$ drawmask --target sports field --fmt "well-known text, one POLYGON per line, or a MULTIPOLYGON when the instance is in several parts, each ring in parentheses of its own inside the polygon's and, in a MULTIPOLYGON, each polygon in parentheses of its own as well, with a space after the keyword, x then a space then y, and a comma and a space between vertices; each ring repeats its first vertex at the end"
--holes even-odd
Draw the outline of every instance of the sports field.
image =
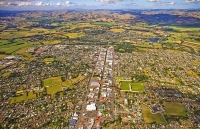
POLYGON ((139 92, 143 92, 145 89, 143 83, 137 83, 129 81, 121 81, 120 84, 121 82, 121 87, 122 91, 139 92))

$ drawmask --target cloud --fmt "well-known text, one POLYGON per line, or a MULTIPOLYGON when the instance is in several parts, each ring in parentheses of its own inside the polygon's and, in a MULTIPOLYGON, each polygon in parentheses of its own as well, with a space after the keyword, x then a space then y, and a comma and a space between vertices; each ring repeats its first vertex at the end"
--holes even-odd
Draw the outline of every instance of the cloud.
POLYGON ((105 2, 111 4, 113 4, 117 2, 122 2, 124 0, 96 0, 96 2, 105 2))
POLYGON ((38 1, 32 0, 0 0, 0 4, 1 8, 2 6, 6 7, 11 6, 33 6, 31 7, 36 6, 48 6, 57 7, 64 6, 62 7, 71 6, 75 5, 75 3, 72 3, 69 1, 68 0, 63 2, 62 0, 62 2, 58 2, 53 4, 52 2, 51 4, 49 0, 44 1, 42 0, 38 1))
POLYGON ((41 1, 39 1, 35 3, 35 6, 43 6, 45 4, 41 1))
POLYGON ((148 2, 160 2, 160 0, 148 0, 148 2))
POLYGON ((187 0, 184 2, 189 3, 196 3, 200 2, 200 0, 187 0))
POLYGON ((175 5, 175 2, 171 1, 173 2, 169 2, 170 5, 175 5))
POLYGON ((56 3, 56 6, 71 6, 73 4, 69 1, 65 1, 67 2, 60 2, 56 3))
POLYGON ((16 1, 10 1, 12 0, 5 1, 1 0, 0 2, 0 6, 30 6, 32 3, 29 1, 20 0, 16 1))

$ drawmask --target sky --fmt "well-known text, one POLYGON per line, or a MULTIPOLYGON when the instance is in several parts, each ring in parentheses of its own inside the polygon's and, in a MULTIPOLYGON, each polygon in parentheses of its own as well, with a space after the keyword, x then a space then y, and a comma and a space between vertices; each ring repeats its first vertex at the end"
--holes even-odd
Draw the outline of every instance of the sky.
POLYGON ((200 9, 200 0, 0 0, 0 10, 47 10, 66 9, 200 9))

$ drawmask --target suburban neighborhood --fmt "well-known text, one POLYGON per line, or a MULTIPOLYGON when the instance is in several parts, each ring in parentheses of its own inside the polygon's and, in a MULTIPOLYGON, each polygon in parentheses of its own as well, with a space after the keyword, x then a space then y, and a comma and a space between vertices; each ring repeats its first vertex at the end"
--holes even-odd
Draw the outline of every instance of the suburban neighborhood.
POLYGON ((89 11, 45 11, 21 12, 17 13, 11 12, 5 16, 0 16, 1 23, 0 24, 0 129, 103 129, 196 129, 200 128, 200 60, 199 27, 194 27, 200 24, 198 17, 200 16, 195 10, 191 11, 160 11, 156 10, 152 11, 101 10, 89 11), (165 18, 159 22, 156 20, 165 18))

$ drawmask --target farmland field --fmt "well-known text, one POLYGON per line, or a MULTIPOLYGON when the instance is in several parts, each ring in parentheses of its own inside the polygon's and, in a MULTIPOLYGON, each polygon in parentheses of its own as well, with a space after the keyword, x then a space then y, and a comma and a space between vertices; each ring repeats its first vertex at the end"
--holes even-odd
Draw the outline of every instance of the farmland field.
POLYGON ((3 52, 7 54, 11 54, 16 51, 20 49, 25 48, 37 46, 37 44, 25 43, 7 43, 9 44, 5 44, 1 46, 0 51, 1 52, 3 52))

